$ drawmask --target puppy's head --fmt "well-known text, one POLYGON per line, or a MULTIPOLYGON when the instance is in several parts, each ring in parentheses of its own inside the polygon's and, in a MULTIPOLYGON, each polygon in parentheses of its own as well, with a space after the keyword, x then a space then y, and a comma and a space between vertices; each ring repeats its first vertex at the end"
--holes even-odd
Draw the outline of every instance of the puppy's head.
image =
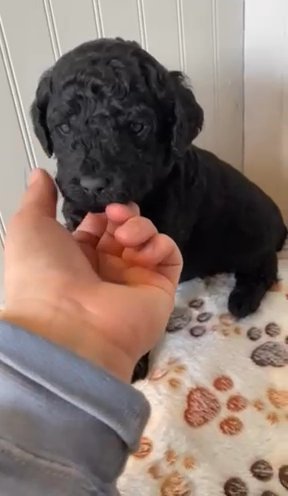
POLYGON ((133 42, 126 42, 119 39, 113 40, 103 39, 84 44, 61 57, 55 65, 42 76, 31 111, 35 132, 48 156, 55 154, 57 161, 57 182, 64 197, 74 203, 76 207, 85 211, 100 211, 110 202, 138 202, 169 174, 176 157, 183 155, 201 129, 203 121, 203 111, 197 103, 191 90, 186 87, 182 74, 178 72, 169 72, 150 55, 133 42))

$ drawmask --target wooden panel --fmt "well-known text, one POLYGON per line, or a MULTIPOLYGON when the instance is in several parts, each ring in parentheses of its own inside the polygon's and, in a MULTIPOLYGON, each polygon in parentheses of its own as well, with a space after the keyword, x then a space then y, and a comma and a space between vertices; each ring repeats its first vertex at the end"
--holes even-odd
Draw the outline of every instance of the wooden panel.
POLYGON ((183 63, 183 68, 190 78, 197 99, 204 109, 205 113, 205 127, 198 141, 199 145, 210 149, 217 152, 216 139, 216 135, 214 125, 215 120, 214 75, 214 43, 212 27, 213 25, 213 12, 211 8, 211 0, 183 0, 183 23, 185 39, 185 57, 183 63))
POLYGON ((25 168, 28 169, 28 162, 25 148, 13 103, 12 97, 4 67, 3 58, 0 57, 0 79, 1 83, 0 100, 0 106, 2 119, 0 137, 1 160, 0 175, 0 210, 4 223, 9 219, 19 201, 19 199, 24 190, 25 185, 24 180, 25 168))
POLYGON ((177 6, 177 1, 173 0, 158 0, 156 3, 155 0, 144 0, 143 8, 144 28, 146 32, 147 39, 146 41, 148 51, 153 55, 165 66, 169 69, 174 70, 180 69, 179 38, 178 29, 177 6), (161 33, 161 41, 159 38, 159 29, 161 33))
POLYGON ((47 159, 34 135, 30 121, 29 110, 33 100, 38 80, 43 71, 54 63, 54 57, 50 39, 46 15, 43 3, 38 0, 28 0, 17 2, 14 0, 0 0, 0 10, 6 37, 9 47, 11 61, 19 90, 19 94, 26 118, 29 123, 30 138, 33 144, 38 165, 44 166, 53 171, 53 162, 47 159))
POLYGON ((221 157, 241 170, 243 162, 243 112, 244 100, 243 96, 244 36, 244 0, 215 0, 212 5, 214 9, 214 40, 216 52, 214 59, 214 73, 215 116, 214 128, 216 135, 216 148, 221 157))
POLYGON ((70 0, 51 0, 52 11, 52 15, 54 18, 56 31, 59 43, 60 53, 63 53, 82 43, 97 38, 97 33, 95 17, 95 12, 93 8, 93 4, 91 0, 72 1, 70 0))
POLYGON ((243 53, 242 49, 243 15, 243 0, 233 0, 182 0, 182 24, 184 33, 182 37, 184 41, 182 51, 183 68, 189 76, 197 98, 205 112, 205 124, 204 131, 197 140, 198 144, 213 151, 223 158, 231 161, 240 169, 242 162, 242 83, 243 53))
POLYGON ((99 2, 101 11, 103 27, 103 33, 105 37, 114 37, 119 36, 125 39, 141 42, 139 22, 139 2, 142 0, 123 0, 119 1, 111 0, 100 0, 99 2))
POLYGON ((246 2, 245 17, 245 155, 244 167, 246 174, 278 202, 286 217, 288 217, 288 202, 287 198, 288 184, 288 89, 288 5, 287 0, 256 0, 252 2, 246 2), (261 12, 261 23, 260 21, 259 12, 261 12))

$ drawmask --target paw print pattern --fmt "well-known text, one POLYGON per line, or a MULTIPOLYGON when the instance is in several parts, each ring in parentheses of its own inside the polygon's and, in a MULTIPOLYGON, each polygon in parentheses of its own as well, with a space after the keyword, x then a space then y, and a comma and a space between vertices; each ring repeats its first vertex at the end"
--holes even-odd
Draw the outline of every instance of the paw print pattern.
POLYGON ((184 374, 187 369, 186 365, 182 364, 178 359, 171 358, 168 362, 167 365, 162 368, 156 368, 152 370, 149 376, 149 380, 154 382, 161 381, 165 380, 171 388, 175 390, 180 388, 182 386, 181 375, 184 374))
POLYGON ((265 331, 267 335, 271 337, 275 337, 281 334, 281 330, 278 324, 271 322, 273 323, 269 323, 265 328, 265 331))
POLYGON ((168 448, 161 460, 151 465, 148 469, 148 474, 155 480, 159 481, 160 491, 160 496, 192 496, 193 494, 191 484, 191 480, 185 475, 196 467, 196 459, 190 454, 178 455, 173 449, 168 448))
POLYGON ((189 331, 190 335, 195 338, 201 337, 207 332, 208 328, 208 323, 210 324, 211 319, 214 317, 212 312, 205 310, 205 305, 204 300, 199 298, 195 298, 188 303, 189 307, 193 310, 193 325, 190 326, 189 331))
POLYGON ((243 330, 241 326, 237 324, 235 317, 229 313, 222 313, 224 314, 220 314, 218 318, 218 322, 214 325, 213 330, 218 332, 220 333, 225 337, 239 336, 242 335, 243 330))
POLYGON ((230 397, 227 402, 227 408, 232 412, 239 412, 243 410, 248 406, 248 402, 247 399, 242 396, 238 394, 230 397))
POLYGON ((224 487, 224 492, 225 496, 248 496, 248 487, 246 483, 241 479, 237 477, 232 477, 225 482, 224 487))
POLYGON ((200 310, 204 305, 204 300, 200 298, 195 298, 188 302, 189 307, 194 309, 196 310, 200 310))
POLYGON ((285 466, 281 466, 279 470, 279 480, 283 487, 287 490, 288 490, 288 465, 283 465, 285 466))
POLYGON ((192 336, 196 338, 201 337, 206 333, 206 327, 202 325, 196 325, 192 327, 191 327, 189 331, 191 335, 192 336))
POLYGON ((179 472, 176 471, 166 477, 161 486, 160 492, 161 496, 192 496, 191 485, 189 479, 183 477, 179 472))
POLYGON ((278 390, 274 388, 269 388, 267 391, 267 396, 270 402, 275 408, 280 409, 288 407, 288 390, 278 390))
POLYGON ((198 387, 191 389, 187 397, 187 407, 184 414, 185 421, 193 428, 200 427, 208 423, 216 417, 220 412, 221 406, 219 401, 216 396, 207 389, 203 387, 198 387))
POLYGON ((261 398, 256 399, 251 401, 251 405, 259 412, 264 415, 266 419, 271 425, 276 425, 281 421, 288 422, 288 390, 282 390, 271 387, 266 390, 265 395, 261 398), (271 405, 275 409, 271 411, 271 405))
POLYGON ((184 308, 177 310, 182 312, 182 324, 178 318, 178 323, 174 325, 174 319, 171 320, 171 324, 168 325, 168 328, 178 330, 182 329, 190 324, 189 331, 190 335, 195 338, 199 338, 203 336, 208 332, 218 331, 224 336, 238 336, 242 334, 242 328, 236 323, 236 319, 229 313, 224 313, 218 316, 205 308, 205 303, 203 299, 199 298, 195 298, 188 302, 188 314, 186 309, 186 315, 189 315, 189 309, 190 311, 190 322, 187 317, 183 319, 184 308))
POLYGON ((228 417, 227 417, 220 422, 219 426, 222 433, 226 435, 233 436, 239 433, 243 430, 243 424, 241 420, 237 417, 232 416, 228 417))
MULTIPOLYGON (((228 325, 231 326, 231 323, 235 323, 235 319, 229 314, 224 314, 220 316, 219 321, 217 317, 211 312, 206 310, 205 307, 204 300, 198 298, 190 301, 188 306, 193 309, 193 321, 191 326, 189 330, 190 335, 195 338, 201 337, 208 331, 216 331, 228 325)), ((239 328, 235 328, 236 332, 234 333, 239 333, 239 328)), ((225 331, 226 333, 227 327, 226 327, 225 331)))
MULTIPOLYGON (((263 459, 258 459, 250 466, 250 473, 261 485, 258 492, 259 496, 281 496, 269 488, 265 489, 266 485, 270 484, 274 477, 276 472, 270 462, 263 459)), ((225 496, 246 496, 250 495, 248 483, 239 477, 231 477, 225 482, 223 487, 225 496)), ((278 470, 278 479, 283 488, 288 489, 288 465, 282 465, 278 470)))
MULTIPOLYGON (((186 408, 184 412, 184 420, 193 428, 199 428, 213 421, 220 414, 223 407, 215 392, 205 387, 198 386, 189 390, 186 400, 186 408)), ((244 425, 238 414, 247 408, 248 404, 248 400, 240 394, 229 394, 226 405, 229 414, 222 419, 219 423, 220 431, 225 435, 233 436, 242 432, 244 425)), ((231 378, 223 375, 215 378, 213 385, 216 391, 226 393, 233 389, 234 385, 231 378)))
POLYGON ((216 378, 213 383, 215 389, 223 392, 228 391, 233 388, 234 385, 232 380, 230 377, 222 375, 216 378))
POLYGON ((258 460, 251 466, 250 470, 253 476, 257 479, 261 481, 270 481, 273 476, 273 468, 270 463, 265 460, 258 460))
POLYGON ((256 365, 264 367, 268 366, 277 367, 283 367, 288 364, 288 349, 284 348, 282 344, 277 342, 267 341, 254 350, 251 355, 251 359, 253 360, 256 365))
POLYGON ((261 338, 262 334, 262 330, 260 328, 256 327, 251 327, 247 332, 247 337, 252 341, 256 341, 261 338))
POLYGON ((153 450, 153 443, 151 439, 145 436, 143 436, 140 441, 140 444, 138 450, 133 455, 134 458, 141 459, 145 458, 149 456, 153 450))
POLYGON ((187 307, 175 307, 171 315, 168 323, 166 329, 167 332, 172 333, 177 332, 185 328, 189 324, 192 319, 192 317, 191 310, 187 307))
POLYGON ((286 341, 282 342, 276 340, 271 341, 281 335, 281 328, 276 322, 270 322, 265 326, 264 333, 261 328, 255 327, 248 328, 246 335, 252 341, 257 341, 261 339, 265 333, 270 339, 261 344, 252 351, 251 360, 257 365, 263 367, 271 366, 276 368, 283 367, 288 364, 288 349, 286 341))

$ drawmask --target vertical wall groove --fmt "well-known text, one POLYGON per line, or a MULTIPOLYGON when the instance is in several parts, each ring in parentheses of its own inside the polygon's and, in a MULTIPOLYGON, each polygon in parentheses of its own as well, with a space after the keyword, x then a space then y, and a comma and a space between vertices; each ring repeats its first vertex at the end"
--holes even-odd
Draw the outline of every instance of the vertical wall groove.
POLYGON ((57 29, 53 8, 51 1, 52 0, 43 0, 43 4, 47 22, 50 39, 55 60, 57 60, 61 55, 61 49, 60 42, 57 29))
POLYGON ((98 38, 104 37, 105 36, 104 29, 103 19, 101 7, 100 0, 92 0, 92 5, 94 17, 95 24, 98 38))
MULTIPOLYGON (((214 119, 215 131, 217 129, 217 125, 219 108, 219 63, 220 59, 219 54, 219 45, 218 34, 219 30, 218 19, 218 11, 217 0, 211 0, 212 25, 213 49, 213 90, 214 112, 214 119)), ((216 131, 215 136, 215 149, 217 152, 218 140, 217 131, 216 131)))
POLYGON ((146 50, 148 50, 148 42, 147 31, 145 14, 144 1, 142 0, 137 0, 138 19, 140 36, 141 43, 142 47, 146 50))
POLYGON ((180 67, 181 71, 186 72, 187 68, 186 59, 185 38, 184 20, 183 11, 183 1, 181 0, 176 0, 177 21, 178 37, 179 53, 180 67))
POLYGON ((6 231, 3 219, 1 212, 0 213, 0 246, 1 244, 4 249, 4 240, 6 232, 6 231))
POLYGON ((37 162, 26 117, 15 73, 11 56, 9 49, 7 40, 3 24, 1 17, 0 18, 0 49, 6 74, 16 113, 17 118, 19 125, 29 165, 31 169, 37 167, 37 162))

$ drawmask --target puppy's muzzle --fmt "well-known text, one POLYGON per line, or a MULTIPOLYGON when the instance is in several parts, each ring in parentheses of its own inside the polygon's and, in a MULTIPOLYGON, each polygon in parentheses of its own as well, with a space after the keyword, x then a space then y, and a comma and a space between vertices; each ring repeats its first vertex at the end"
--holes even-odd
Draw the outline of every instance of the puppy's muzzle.
POLYGON ((92 195, 98 195, 102 193, 110 186, 110 182, 108 178, 99 177, 95 177, 87 176, 82 176, 80 180, 80 184, 83 189, 87 194, 92 195))

